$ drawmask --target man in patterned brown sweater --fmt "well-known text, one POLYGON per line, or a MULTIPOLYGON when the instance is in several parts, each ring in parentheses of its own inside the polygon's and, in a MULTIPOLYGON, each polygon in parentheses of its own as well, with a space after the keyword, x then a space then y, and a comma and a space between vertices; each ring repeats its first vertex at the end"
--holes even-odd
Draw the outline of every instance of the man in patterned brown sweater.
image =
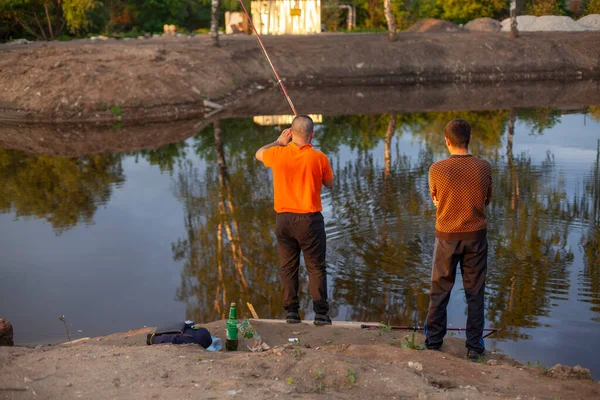
POLYGON ((485 349, 482 335, 484 324, 484 297, 488 247, 487 240, 487 221, 485 207, 490 203, 492 192, 492 173, 490 164, 469 154, 470 127, 467 121, 458 119, 449 122, 445 128, 445 141, 451 156, 432 165, 429 172, 429 181, 431 197, 437 208, 436 221, 436 240, 433 261, 429 307, 425 330, 427 349, 440 350, 447 327, 447 306, 455 280, 457 265, 460 264, 461 271, 468 309, 466 346, 469 358, 476 359, 484 355, 485 349))

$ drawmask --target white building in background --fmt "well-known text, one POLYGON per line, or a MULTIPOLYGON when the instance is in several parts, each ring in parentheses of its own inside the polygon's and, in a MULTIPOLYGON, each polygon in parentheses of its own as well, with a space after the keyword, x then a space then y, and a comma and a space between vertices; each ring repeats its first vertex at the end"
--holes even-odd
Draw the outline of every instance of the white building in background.
POLYGON ((262 0, 262 1, 251 1, 251 10, 252 20, 259 34, 269 34, 273 35, 292 34, 298 34, 321 33, 321 0, 262 0))

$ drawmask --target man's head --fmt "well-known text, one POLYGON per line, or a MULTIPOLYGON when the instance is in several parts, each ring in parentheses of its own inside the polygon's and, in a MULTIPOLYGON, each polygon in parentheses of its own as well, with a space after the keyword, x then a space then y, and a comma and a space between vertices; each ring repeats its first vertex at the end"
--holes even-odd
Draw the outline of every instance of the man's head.
POLYGON ((291 128, 294 141, 299 143, 306 144, 310 143, 314 135, 314 125, 312 120, 309 116, 305 115, 298 115, 293 119, 291 128))
POLYGON ((446 143, 448 147, 452 147, 458 149, 467 149, 470 141, 470 126, 468 122, 462 119, 456 119, 451 121, 446 125, 445 130, 446 143))

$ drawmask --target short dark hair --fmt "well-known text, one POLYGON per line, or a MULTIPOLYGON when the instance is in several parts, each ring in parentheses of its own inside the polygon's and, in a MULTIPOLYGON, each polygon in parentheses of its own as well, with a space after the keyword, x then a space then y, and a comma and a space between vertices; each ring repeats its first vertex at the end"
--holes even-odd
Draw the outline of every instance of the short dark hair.
POLYGON ((314 129, 314 125, 313 121, 309 116, 305 115, 298 115, 293 119, 292 124, 292 130, 298 133, 303 133, 309 135, 313 133, 314 129))
POLYGON ((470 126, 468 122, 462 119, 456 119, 449 122, 446 126, 444 131, 446 138, 448 138, 452 146, 457 147, 468 148, 469 142, 470 142, 471 130, 470 126))

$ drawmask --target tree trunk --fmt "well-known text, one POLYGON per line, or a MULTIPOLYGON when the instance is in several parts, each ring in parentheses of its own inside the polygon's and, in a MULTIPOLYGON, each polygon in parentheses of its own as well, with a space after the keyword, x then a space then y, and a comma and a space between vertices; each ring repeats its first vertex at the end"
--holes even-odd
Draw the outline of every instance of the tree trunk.
POLYGON ((396 23, 395 16, 392 10, 391 0, 384 0, 384 11, 387 23, 389 35, 389 41, 396 41, 396 23))
POLYGON ((511 22, 510 20, 511 35, 513 38, 517 38, 519 36, 517 26, 517 17, 516 0, 511 0, 510 5, 510 16, 511 22))
POLYGON ((48 25, 49 33, 51 39, 54 39, 54 30, 53 30, 51 21, 48 9, 48 4, 46 3, 44 3, 44 7, 48 25))
POLYGON ((213 46, 219 47, 219 34, 218 30, 219 26, 219 12, 220 4, 219 0, 211 0, 212 7, 211 8, 211 37, 213 40, 213 46))

